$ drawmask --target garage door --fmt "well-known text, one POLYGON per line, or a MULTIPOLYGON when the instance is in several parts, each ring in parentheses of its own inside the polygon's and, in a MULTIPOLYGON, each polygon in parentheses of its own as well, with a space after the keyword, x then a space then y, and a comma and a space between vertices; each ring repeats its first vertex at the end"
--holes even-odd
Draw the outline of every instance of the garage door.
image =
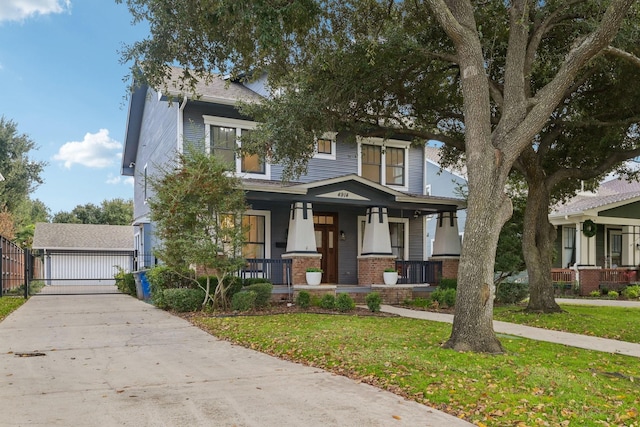
POLYGON ((38 264, 34 270, 40 270, 39 274, 34 276, 32 280, 42 282, 44 286, 40 294, 44 295, 51 294, 83 294, 106 293, 119 293, 115 283, 115 276, 120 270, 129 271, 136 271, 136 260, 135 251, 47 251, 38 253, 34 252, 34 264, 38 264))

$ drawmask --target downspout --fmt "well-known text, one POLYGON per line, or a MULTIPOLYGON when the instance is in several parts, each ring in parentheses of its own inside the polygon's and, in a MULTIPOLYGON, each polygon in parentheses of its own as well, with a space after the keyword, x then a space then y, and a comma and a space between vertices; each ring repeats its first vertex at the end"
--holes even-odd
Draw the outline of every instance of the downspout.
POLYGON ((188 101, 188 96, 184 94, 184 98, 182 102, 179 106, 177 113, 177 149, 178 153, 183 153, 183 148, 184 143, 183 138, 184 138, 183 129, 184 120, 183 119, 183 112, 186 105, 188 101))

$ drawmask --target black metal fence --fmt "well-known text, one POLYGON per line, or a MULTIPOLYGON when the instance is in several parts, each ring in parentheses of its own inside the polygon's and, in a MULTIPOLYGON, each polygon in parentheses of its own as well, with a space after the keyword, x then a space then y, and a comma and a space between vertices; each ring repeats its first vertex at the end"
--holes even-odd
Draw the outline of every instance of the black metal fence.
POLYGON ((246 259, 246 263, 244 267, 238 271, 238 276, 244 279, 249 278, 260 278, 265 279, 275 285, 289 285, 291 282, 291 269, 292 263, 291 259, 246 259))
POLYGON ((398 283, 403 284, 429 284, 435 286, 439 284, 442 273, 442 261, 416 261, 396 260, 396 268, 399 273, 398 279, 398 283))

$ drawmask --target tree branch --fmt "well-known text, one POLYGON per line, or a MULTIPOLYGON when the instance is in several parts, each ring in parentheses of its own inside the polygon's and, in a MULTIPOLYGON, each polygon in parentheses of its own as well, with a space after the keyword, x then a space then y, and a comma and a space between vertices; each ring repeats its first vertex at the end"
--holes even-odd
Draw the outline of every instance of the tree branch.
POLYGON ((640 67, 640 58, 637 56, 631 53, 618 48, 612 46, 608 46, 602 51, 606 54, 621 58, 638 67, 640 67))

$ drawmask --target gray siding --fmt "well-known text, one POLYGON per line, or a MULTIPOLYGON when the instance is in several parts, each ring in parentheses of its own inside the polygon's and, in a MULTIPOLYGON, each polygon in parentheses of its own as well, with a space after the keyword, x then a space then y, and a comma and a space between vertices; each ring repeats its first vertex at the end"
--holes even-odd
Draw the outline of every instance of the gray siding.
MULTIPOLYGON (((158 100, 157 92, 149 90, 146 99, 141 128, 138 152, 137 152, 135 172, 136 176, 136 183, 134 187, 134 218, 141 218, 149 213, 144 196, 144 168, 147 164, 147 176, 158 173, 158 166, 165 164, 168 160, 173 158, 177 145, 177 103, 175 102, 170 105, 165 101, 158 100)), ((151 196, 149 187, 146 195, 151 196)))
POLYGON ((416 194, 424 194, 424 189, 423 170, 424 160, 423 149, 420 147, 415 147, 411 146, 409 150, 409 161, 408 192, 416 194))

